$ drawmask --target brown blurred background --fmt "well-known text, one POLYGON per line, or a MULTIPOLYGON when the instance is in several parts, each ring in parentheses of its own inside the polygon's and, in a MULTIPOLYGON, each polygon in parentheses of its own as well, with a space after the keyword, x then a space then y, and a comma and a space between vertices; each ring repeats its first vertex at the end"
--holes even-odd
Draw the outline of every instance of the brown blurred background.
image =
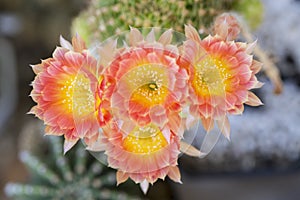
POLYGON ((38 64, 40 60, 49 57, 57 45, 59 45, 59 36, 62 35, 69 40, 70 36, 70 29, 71 19, 79 13, 79 10, 84 8, 84 1, 78 0, 66 0, 62 1, 58 0, 1 0, 0 5, 0 62, 3 66, 0 71, 0 80, 1 86, 0 95, 1 99, 0 138, 0 199, 6 199, 3 195, 3 187, 7 181, 22 181, 26 180, 27 174, 26 170, 17 158, 18 149, 22 142, 17 138, 25 124, 35 120, 32 115, 25 115, 34 104, 29 96, 31 89, 30 84, 34 76, 29 64, 38 64))

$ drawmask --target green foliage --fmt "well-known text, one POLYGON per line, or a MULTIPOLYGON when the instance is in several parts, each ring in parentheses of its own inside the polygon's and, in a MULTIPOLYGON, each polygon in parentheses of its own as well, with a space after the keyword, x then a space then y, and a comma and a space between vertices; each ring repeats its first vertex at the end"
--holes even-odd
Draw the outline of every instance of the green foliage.
POLYGON ((25 165, 32 171, 32 179, 29 184, 13 183, 8 183, 5 188, 6 194, 13 199, 18 200, 49 200, 77 200, 118 199, 132 199, 134 198, 125 193, 120 191, 116 191, 115 187, 116 185, 115 172, 107 168, 89 154, 84 148, 82 144, 77 144, 75 148, 71 150, 65 157, 62 152, 62 143, 61 138, 49 136, 50 146, 50 150, 44 158, 40 159, 33 155, 27 151, 20 152, 20 158, 25 165))
POLYGON ((234 4, 233 5, 233 10, 234 10, 242 14, 242 15, 248 23, 251 29, 255 29, 261 24, 263 17, 263 6, 260 0, 235 0, 234 4))

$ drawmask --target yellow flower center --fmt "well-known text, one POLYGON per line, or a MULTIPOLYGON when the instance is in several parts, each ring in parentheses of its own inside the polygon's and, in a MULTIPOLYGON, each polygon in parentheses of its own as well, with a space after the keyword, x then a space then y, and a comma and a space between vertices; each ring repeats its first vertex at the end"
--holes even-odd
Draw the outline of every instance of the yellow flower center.
POLYGON ((69 79, 65 80, 62 84, 63 86, 59 89, 61 89, 61 102, 68 112, 78 116, 86 115, 90 114, 94 112, 95 102, 93 92, 91 91, 90 84, 90 80, 84 74, 80 73, 79 72, 77 76, 70 76, 69 79))
POLYGON ((150 107, 164 103, 168 94, 168 73, 164 67, 158 64, 147 63, 138 66, 132 69, 124 75, 124 77, 120 80, 120 84, 125 84, 131 93, 130 101, 136 103, 143 105, 147 107, 150 107))
POLYGON ((130 152, 140 154, 150 154, 163 148, 168 144, 167 141, 162 133, 157 126, 153 125, 154 124, 150 124, 144 127, 135 127, 132 132, 128 134, 128 136, 124 139, 123 144, 124 149, 130 152))
POLYGON ((139 87, 133 92, 131 97, 131 101, 141 104, 147 107, 153 107, 151 106, 162 104, 165 100, 167 96, 168 92, 167 88, 164 86, 162 86, 158 87, 156 83, 150 83, 139 87))
POLYGON ((63 85, 60 87, 61 92, 60 96, 62 105, 64 106, 69 113, 71 113, 73 109, 73 85, 75 77, 71 76, 73 77, 67 77, 70 78, 66 80, 59 84, 63 85))
POLYGON ((227 79, 231 77, 230 71, 227 66, 225 62, 220 59, 216 57, 207 57, 195 65, 195 75, 192 81, 192 85, 196 93, 200 96, 204 96, 204 97, 213 95, 220 96, 225 95, 226 81, 227 79))

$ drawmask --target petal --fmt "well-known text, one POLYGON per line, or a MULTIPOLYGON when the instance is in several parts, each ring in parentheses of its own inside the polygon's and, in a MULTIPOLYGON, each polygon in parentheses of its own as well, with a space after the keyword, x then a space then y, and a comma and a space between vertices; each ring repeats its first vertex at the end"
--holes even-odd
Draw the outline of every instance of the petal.
POLYGON ((239 23, 236 17, 229 13, 223 13, 215 19, 214 26, 214 28, 215 34, 220 35, 223 40, 227 40, 227 41, 236 39, 238 35, 240 32, 240 28, 239 23))
POLYGON ((253 74, 257 74, 261 69, 263 64, 262 63, 255 60, 253 60, 251 67, 250 65, 250 69, 251 69, 253 74))
POLYGON ((248 94, 248 100, 244 103, 251 106, 258 106, 263 105, 263 104, 259 98, 252 92, 249 91, 248 94))
POLYGON ((67 67, 72 68, 70 67, 74 67, 74 69, 79 69, 83 66, 83 62, 84 58, 82 54, 74 52, 70 52, 72 51, 65 53, 65 58, 67 62, 67 67))
POLYGON ((251 54, 254 50, 255 47, 257 43, 257 40, 255 40, 255 41, 247 45, 246 49, 246 53, 251 54))
POLYGON ((141 33, 138 29, 131 27, 130 26, 129 42, 129 43, 131 46, 135 46, 142 41, 143 41, 143 37, 141 33))
POLYGON ((63 62, 65 61, 65 57, 64 56, 66 52, 67 54, 68 50, 66 49, 61 47, 58 47, 54 50, 53 55, 54 60, 52 61, 59 61, 59 63, 63 62))
POLYGON ((64 134, 63 130, 62 130, 57 127, 46 126, 45 129, 45 135, 51 135, 60 136, 64 134))
POLYGON ((129 177, 128 174, 119 170, 116 172, 116 174, 117 186, 122 183, 126 181, 128 178, 129 177))
POLYGON ((216 34, 222 38, 224 40, 226 40, 228 35, 228 30, 229 28, 227 23, 224 23, 227 21, 223 21, 225 22, 219 24, 218 29, 215 28, 215 34, 216 34))
POLYGON ((216 121, 218 125, 219 128, 224 136, 229 140, 230 140, 230 124, 227 116, 222 117, 220 120, 218 120, 216 121))
POLYGON ((228 109, 229 107, 229 109, 233 107, 235 106, 233 105, 235 105, 237 101, 237 97, 233 94, 228 92, 227 94, 226 92, 226 105, 228 109))
POLYGON ((75 52, 81 52, 86 49, 87 49, 87 48, 84 41, 83 40, 79 35, 80 34, 76 34, 72 39, 72 44, 75 52))
POLYGON ((65 139, 64 144, 64 148, 63 146, 64 150, 64 154, 65 154, 77 143, 78 139, 76 140, 69 140, 65 139))
POLYGON ((162 130, 162 134, 163 134, 165 139, 166 139, 169 144, 170 144, 171 132, 169 128, 165 128, 162 130))
POLYGON ((153 27, 146 37, 146 41, 150 43, 151 43, 155 42, 155 38, 154 29, 153 27))
POLYGON ((199 150, 197 149, 193 146, 184 142, 185 141, 180 141, 180 151, 190 156, 195 157, 199 157, 203 155, 205 153, 203 153, 199 150))
POLYGON ((197 123, 198 119, 193 116, 194 115, 188 114, 187 114, 186 118, 182 120, 185 120, 184 125, 185 123, 185 129, 188 130, 191 128, 197 123))
POLYGON ((169 29, 163 33, 158 40, 158 42, 164 44, 162 45, 167 45, 171 43, 172 39, 173 34, 172 36, 172 34, 173 30, 171 29, 169 29))
POLYGON ((100 142, 100 141, 96 141, 98 142, 95 142, 91 144, 86 147, 86 150, 91 151, 98 152, 105 151, 106 149, 106 145, 100 142))
POLYGON ((191 25, 185 25, 185 34, 187 38, 195 41, 199 43, 201 42, 201 39, 196 29, 191 25))
POLYGON ((256 82, 254 86, 253 85, 252 89, 259 88, 260 88, 265 84, 261 82, 256 82))
POLYGON ((169 168, 169 172, 168 174, 169 178, 175 182, 181 183, 182 185, 181 179, 181 175, 178 167, 176 166, 170 166, 169 168))
POLYGON ((113 40, 111 40, 107 41, 107 43, 100 47, 98 50, 100 56, 99 60, 99 64, 105 67, 107 67, 110 63, 112 60, 114 56, 114 53, 116 49, 117 43, 117 39, 113 40))
POLYGON ((236 115, 239 115, 243 113, 244 109, 244 105, 242 104, 237 104, 239 105, 234 105, 236 106, 228 111, 230 114, 236 115))
POLYGON ((149 114, 152 122, 156 124, 160 127, 164 127, 165 125, 168 121, 168 117, 167 115, 164 107, 160 105, 155 105, 157 106, 152 107, 150 110, 149 114))
POLYGON ((201 118, 201 120, 203 127, 206 131, 211 131, 214 127, 214 120, 210 117, 206 118, 201 118))
POLYGON ((146 179, 144 180, 140 183, 140 187, 144 194, 146 194, 149 188, 149 183, 146 179))
POLYGON ((62 37, 64 36, 60 35, 60 42, 61 46, 69 50, 73 50, 73 47, 71 43, 64 38, 62 37))
POLYGON ((200 105, 198 105, 198 108, 202 116, 203 114, 204 118, 210 118, 208 117, 212 116, 213 112, 213 110, 212 106, 207 103, 200 105))

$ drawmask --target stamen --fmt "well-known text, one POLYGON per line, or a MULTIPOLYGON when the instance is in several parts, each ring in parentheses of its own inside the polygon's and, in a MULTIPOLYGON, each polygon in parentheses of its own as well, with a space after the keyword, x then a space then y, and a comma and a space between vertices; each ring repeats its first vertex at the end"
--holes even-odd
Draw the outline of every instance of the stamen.
POLYGON ((226 85, 226 80, 231 77, 231 75, 229 70, 226 65, 221 59, 212 57, 209 57, 204 60, 203 60, 196 65, 196 69, 195 76, 193 81, 193 85, 194 89, 198 95, 204 96, 207 95, 224 95, 226 85))
POLYGON ((157 89, 157 85, 154 83, 150 83, 149 86, 149 88, 155 90, 153 89, 157 89))
POLYGON ((137 127, 124 139, 123 144, 124 149, 133 153, 143 154, 148 153, 152 153, 159 150, 163 148, 168 144, 161 131, 155 125, 151 124, 150 125, 143 127, 137 127))

